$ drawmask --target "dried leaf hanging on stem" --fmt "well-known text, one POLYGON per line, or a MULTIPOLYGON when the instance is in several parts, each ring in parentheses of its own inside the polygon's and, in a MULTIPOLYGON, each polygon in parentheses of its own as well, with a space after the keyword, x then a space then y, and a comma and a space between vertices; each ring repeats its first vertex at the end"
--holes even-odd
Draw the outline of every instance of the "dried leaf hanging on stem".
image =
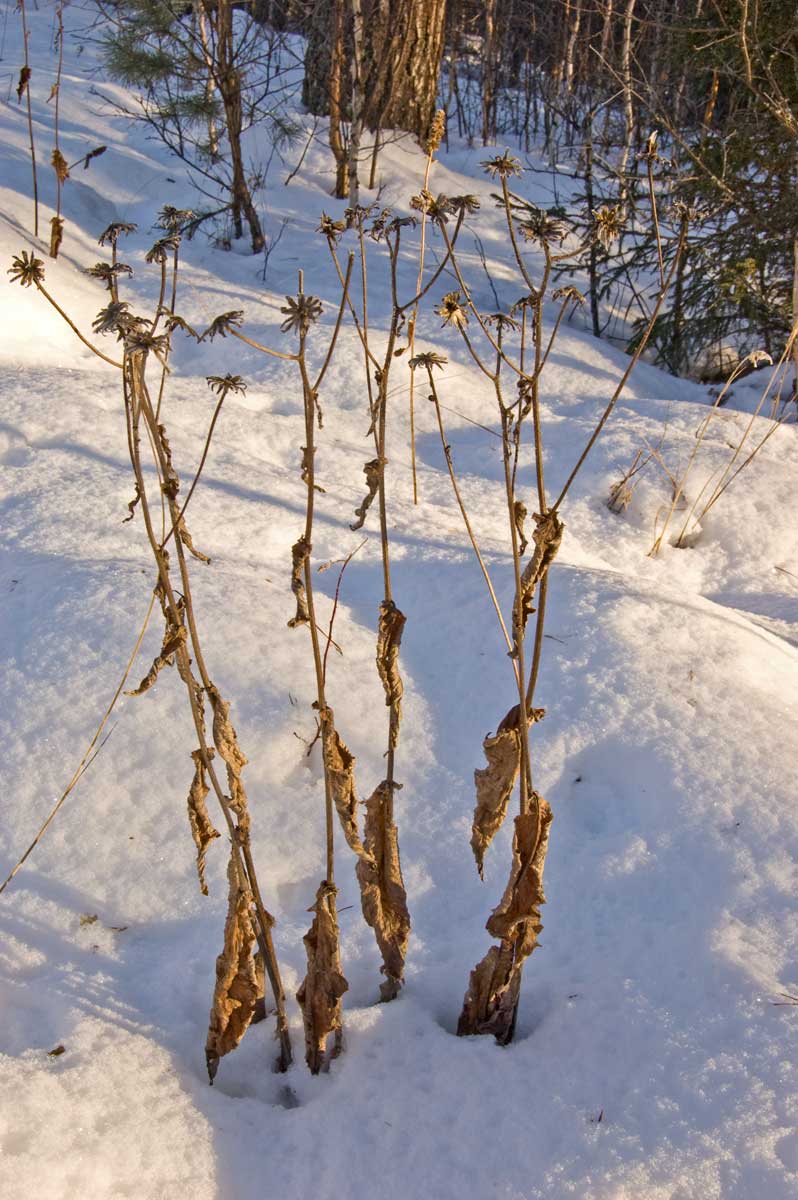
POLYGON ((395 998, 401 988, 411 924, 399 857, 397 828, 388 815, 392 791, 400 786, 383 781, 366 802, 366 815, 364 833, 364 852, 357 866, 357 877, 360 885, 363 914, 368 924, 373 928, 383 959, 382 971, 386 978, 379 988, 383 1002, 395 998))
POLYGON ((381 459, 377 458, 366 463, 363 468, 366 479, 368 491, 360 506, 354 511, 359 520, 349 525, 352 531, 356 531, 363 527, 369 509, 377 493, 383 468, 385 464, 381 459))
POLYGON ((216 981, 206 1044, 206 1060, 209 1078, 212 1084, 217 1071, 220 1058, 238 1046, 254 1015, 257 1003, 264 993, 263 965, 260 959, 252 954, 256 939, 251 911, 252 899, 248 887, 241 885, 232 855, 227 872, 230 886, 228 913, 225 926, 223 950, 216 961, 216 981))
POLYGON ((377 646, 377 669, 385 691, 386 703, 391 709, 389 740, 390 748, 395 749, 398 742, 399 728, 401 720, 401 700, 403 693, 403 683, 398 669, 399 649, 406 618, 392 600, 384 600, 380 606, 377 646))
MULTIPOLYGON (((191 755, 195 768, 187 802, 189 821, 193 839, 197 850, 197 868, 200 888, 203 895, 208 895, 208 889, 205 878, 205 860, 208 847, 212 840, 221 836, 213 825, 207 810, 206 801, 209 791, 202 751, 196 749, 191 755)), ((210 747, 207 752, 210 758, 214 752, 210 747)))
POLYGON ((500 944, 491 948, 472 972, 458 1024, 457 1035, 493 1034, 500 1044, 507 1044, 513 1039, 520 989, 523 964, 538 944, 538 936, 542 929, 540 906, 546 902, 543 887, 543 873, 552 813, 544 798, 532 793, 532 811, 516 817, 511 873, 504 895, 486 924, 488 931, 500 940, 500 944))
POLYGON ((314 906, 310 909, 315 915, 310 929, 303 939, 307 954, 307 974, 296 996, 303 1012, 307 1063, 312 1073, 317 1074, 327 1062, 339 1052, 342 1029, 342 1009, 341 998, 348 989, 348 984, 341 971, 335 898, 338 890, 326 881, 322 881, 318 889, 314 906), (327 1044, 330 1034, 335 1034, 335 1043, 328 1059, 327 1044))
POLYGON ((295 616, 287 623, 290 628, 309 623, 310 618, 303 576, 304 567, 312 548, 303 534, 292 547, 292 560, 291 589, 295 597, 297 607, 295 616))
MULTIPOLYGON (((519 723, 520 705, 515 705, 503 718, 495 734, 486 736, 482 744, 488 766, 474 771, 477 801, 473 818, 471 844, 479 873, 482 878, 485 852, 504 822, 521 763, 521 745, 519 723)), ((542 719, 545 710, 535 709, 529 715, 530 723, 542 719)))

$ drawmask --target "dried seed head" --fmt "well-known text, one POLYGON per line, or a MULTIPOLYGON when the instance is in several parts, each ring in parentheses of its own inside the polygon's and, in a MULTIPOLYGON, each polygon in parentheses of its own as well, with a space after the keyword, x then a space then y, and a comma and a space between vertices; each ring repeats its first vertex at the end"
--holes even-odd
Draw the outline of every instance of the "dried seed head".
POLYGON ((332 241, 338 242, 345 231, 347 227, 345 221, 334 221, 327 213, 322 213, 320 224, 316 230, 332 241))
POLYGON ((179 329, 188 336, 199 342, 201 337, 183 318, 176 314, 170 313, 168 309, 162 308, 158 311, 165 316, 165 324, 169 333, 172 333, 175 329, 179 329))
POLYGON ((423 368, 431 371, 433 367, 443 368, 448 362, 447 358, 433 351, 418 354, 411 359, 409 364, 411 368, 423 368))
POLYGON ((581 306, 585 304, 585 297, 575 286, 569 285, 555 290, 552 295, 552 299, 556 301, 562 299, 565 304, 572 302, 581 306))
POLYGON ((19 282, 23 287, 28 287, 34 284, 38 286, 43 282, 45 274, 43 261, 23 250, 20 255, 12 257, 12 265, 7 272, 12 283, 19 282))
POLYGON ((449 202, 450 209, 455 213, 464 212, 468 214, 472 214, 478 211, 480 207, 480 202, 478 198, 470 193, 458 196, 450 197, 449 202))
POLYGON ((211 324, 199 340, 203 341, 207 339, 212 340, 217 336, 225 337, 235 326, 239 326, 242 323, 244 316, 243 310, 235 310, 218 315, 211 323, 211 324))
POLYGON ((538 242, 542 244, 561 243, 566 237, 569 231, 567 223, 556 215, 546 211, 530 203, 525 203, 522 210, 524 216, 517 222, 525 242, 538 242))
POLYGON ((176 249, 179 244, 179 237, 174 235, 170 235, 155 242, 145 256, 146 263, 151 264, 164 264, 167 260, 168 254, 176 249))
POLYGON ((461 301, 460 291, 454 291, 445 295, 439 305, 434 309, 435 313, 441 317, 443 325, 452 324, 460 330, 468 324, 468 313, 461 301))
POLYGON ((426 151, 429 156, 433 155, 439 148, 446 129, 446 113, 444 109, 439 109, 436 112, 431 124, 426 145, 426 151))
POLYGON ((308 296, 301 292, 295 297, 286 296, 286 306, 281 307, 280 311, 285 315, 285 319, 281 325, 281 331, 286 332, 294 332, 301 336, 305 335, 311 326, 319 317, 323 311, 321 301, 315 296, 308 296))
POLYGON ((442 194, 435 197, 425 188, 420 193, 410 198, 410 207, 429 216, 431 220, 441 225, 446 224, 449 216, 453 212, 449 198, 442 194))
POLYGON ((98 242, 100 246, 110 245, 115 247, 120 237, 129 235, 136 231, 137 227, 134 223, 116 222, 110 224, 99 237, 98 242))
POLYGON ((149 323, 143 318, 131 313, 127 302, 112 302, 99 312, 92 324, 93 332, 102 334, 110 332, 116 332, 120 340, 147 329, 149 323))
POLYGON ((223 377, 217 376, 210 376, 206 377, 206 381, 211 390, 218 395, 225 395, 231 392, 244 394, 246 391, 247 385, 241 376, 229 374, 223 377))
POLYGON ((497 312, 484 317, 487 324, 496 328, 501 332, 508 330, 517 332, 520 328, 519 322, 509 315, 501 312, 497 312))
POLYGON ((502 156, 498 156, 480 163, 485 172, 493 178, 505 179, 522 173, 522 168, 519 160, 513 156, 506 150, 502 156))
POLYGON ((620 206, 602 206, 598 209, 593 211, 593 238, 602 246, 605 251, 609 250, 613 242, 619 238, 623 227, 623 215, 620 206))
POLYGON ((740 365, 747 364, 756 369, 765 365, 773 365, 773 360, 770 354, 762 350, 755 350, 748 353, 742 361, 740 365))
POLYGON ((111 293, 112 287, 115 278, 121 274, 133 275, 132 269, 129 265, 120 263, 121 264, 112 265, 107 263, 99 262, 93 266, 85 269, 84 273, 100 280, 105 284, 111 293))
POLYGON ((184 230, 195 218, 196 214, 193 210, 185 209, 178 209, 167 204, 160 210, 155 227, 167 230, 171 235, 180 235, 184 230))
POLYGON ((539 298, 537 294, 530 293, 521 297, 511 306, 510 311, 511 315, 515 316, 519 313, 523 313, 526 309, 535 310, 539 303, 539 298))

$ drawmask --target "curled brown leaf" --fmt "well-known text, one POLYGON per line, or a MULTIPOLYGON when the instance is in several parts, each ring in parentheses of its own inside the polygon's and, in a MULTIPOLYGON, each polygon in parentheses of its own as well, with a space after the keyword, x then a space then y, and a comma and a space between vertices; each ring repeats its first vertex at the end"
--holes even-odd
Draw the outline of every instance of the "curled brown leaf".
POLYGON ((355 531, 363 527, 369 509, 377 493, 382 473, 386 460, 377 458, 366 463, 363 468, 366 479, 368 491, 360 506, 354 511, 359 520, 350 524, 350 530, 355 531))
POLYGON ((315 903, 309 911, 315 914, 310 930, 303 938, 307 955, 307 974, 296 995, 303 1014, 307 1063, 312 1073, 317 1074, 327 1062, 327 1044, 330 1033, 336 1036, 331 1058, 339 1050, 342 1031, 342 1007, 341 998, 348 989, 348 984, 341 970, 338 929, 335 900, 337 893, 335 886, 323 880, 318 889, 315 903))
POLYGON ((292 547, 292 560, 291 589, 296 600, 297 607, 295 616, 287 623, 290 628, 309 623, 310 618, 305 587, 303 579, 303 571, 311 551, 311 545, 303 534, 292 547))
POLYGON ((396 749, 401 719, 401 701, 403 693, 403 684, 398 667, 399 649, 406 618, 392 600, 385 599, 381 604, 378 627, 377 652, 377 669, 385 691, 386 703, 391 709, 389 744, 392 749, 396 749))
MULTIPOLYGON (((192 835, 197 851, 197 868, 201 892, 207 896, 208 890, 205 878, 205 862, 207 849, 212 840, 221 836, 213 825, 207 810, 206 799, 209 792, 202 752, 196 749, 191 755, 195 768, 187 802, 189 821, 192 835)), ((208 755, 212 756, 214 752, 209 748, 208 755)))
POLYGON ((252 954, 256 936, 251 911, 252 897, 248 888, 239 879, 234 859, 231 855, 228 871, 229 886, 229 902, 224 934, 223 949, 216 962, 216 980, 206 1045, 206 1060, 210 1083, 214 1080, 220 1058, 237 1047, 252 1020, 258 1001, 264 994, 263 966, 260 958, 252 954))
POLYGON ((362 909, 365 920, 372 927, 383 958, 382 972, 387 977, 380 987, 381 998, 385 1001, 393 999, 401 989, 411 924, 399 856, 397 827, 389 817, 389 808, 392 791, 400 785, 382 781, 366 802, 366 815, 364 831, 364 854, 360 857, 356 870, 361 892, 362 909))

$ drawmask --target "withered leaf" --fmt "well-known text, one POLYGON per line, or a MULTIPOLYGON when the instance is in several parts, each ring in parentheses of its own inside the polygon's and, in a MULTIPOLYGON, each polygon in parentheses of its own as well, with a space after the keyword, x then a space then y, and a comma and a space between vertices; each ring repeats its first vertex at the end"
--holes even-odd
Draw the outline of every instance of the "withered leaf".
POLYGON ((524 529, 525 521, 527 514, 527 507, 522 501, 514 501, 514 514, 515 524, 519 540, 519 554, 524 555, 528 544, 524 529))
POLYGON ((21 68, 18 83, 16 90, 17 97, 19 103, 28 88, 30 78, 32 73, 30 68, 26 66, 21 68))
POLYGON ((122 523, 127 523, 133 519, 136 507, 141 499, 141 492, 139 482, 136 480, 135 487, 135 492, 134 497, 127 505, 129 516, 123 519, 122 523))
POLYGON ((252 954, 256 936, 251 913, 252 898, 248 888, 241 884, 232 854, 228 869, 229 889, 229 904, 224 933, 223 952, 217 957, 215 988, 206 1045, 206 1060, 210 1083, 214 1080, 220 1058, 238 1046, 251 1021, 258 1001, 264 992, 263 969, 262 961, 252 954))
POLYGON ((309 557, 312 547, 303 534, 292 547, 292 560, 291 589, 296 600, 296 615, 287 623, 290 628, 309 623, 310 618, 303 576, 305 564, 309 557))
POLYGON ((341 970, 338 930, 335 901, 337 888, 323 880, 318 889, 315 903, 310 910, 315 915, 310 929, 303 939, 307 955, 307 974, 297 993, 297 999, 302 1009, 305 1033, 306 1061, 312 1073, 317 1074, 325 1063, 328 1036, 335 1033, 334 1055, 339 1048, 342 1029, 342 1007, 341 998, 348 989, 348 984, 341 970))
POLYGON ((48 1057, 58 1057, 65 1053, 65 1047, 63 1044, 59 1044, 51 1050, 47 1052, 48 1057))
POLYGON ((391 709, 389 736, 390 748, 395 749, 397 744, 401 719, 401 700, 403 693, 403 684, 398 667, 399 649, 406 618, 393 601, 385 599, 381 604, 378 627, 377 652, 377 669, 385 691, 386 703, 391 709))
POLYGON ((366 479, 368 491, 360 506, 355 509, 355 514, 359 519, 355 522, 350 524, 350 530, 355 531, 363 527, 367 513, 377 493, 384 466, 387 460, 377 458, 366 463, 363 468, 366 479))
POLYGON ((57 258, 63 238, 64 222, 59 216, 52 216, 51 223, 49 254, 51 258, 57 258))
MULTIPOLYGON (((189 821, 192 835, 197 851, 197 869, 202 895, 208 895, 208 889, 205 878, 205 862, 207 849, 212 840, 221 836, 214 826, 207 811, 206 800, 209 790, 202 753, 199 749, 191 753, 195 768, 187 802, 189 821)), ((207 755, 212 756, 214 752, 210 747, 207 755)))
POLYGON ((411 924, 400 863, 397 827, 389 817, 388 810, 392 789, 401 786, 382 781, 366 802, 366 815, 364 833, 364 853, 359 860, 356 871, 361 890, 361 900, 364 919, 373 928, 383 959, 382 971, 386 978, 379 988, 383 1001, 393 1000, 401 988, 411 924))
POLYGON ((560 547, 565 527, 554 510, 544 515, 534 514, 535 528, 532 535, 535 546, 534 552, 521 577, 522 618, 521 629, 518 628, 518 619, 517 604, 513 608, 513 629, 517 640, 525 627, 529 615, 533 610, 533 604, 535 588, 548 570, 560 547))
POLYGON ((207 690, 213 712, 213 738, 216 749, 226 764, 230 804, 236 813, 240 829, 245 830, 249 827, 248 802, 241 776, 242 769, 248 762, 239 745, 236 732, 229 719, 229 703, 224 700, 216 687, 211 683, 207 690))
POLYGON ((52 151, 51 162, 59 182, 63 184, 69 177, 69 168, 66 160, 60 150, 57 148, 52 151))
POLYGON ((472 972, 458 1024, 458 1035, 493 1034, 502 1045, 512 1040, 520 988, 523 963, 536 947, 541 929, 540 906, 546 901, 543 889, 543 871, 552 814, 547 802, 534 793, 532 811, 516 817, 511 874, 503 898, 487 922, 487 930, 501 941, 492 947, 472 972))
POLYGON ((160 653, 155 658, 147 674, 136 689, 124 692, 126 696, 134 697, 142 695, 154 685, 162 669, 173 664, 175 654, 186 641, 186 631, 184 626, 175 629, 168 620, 160 653))
POLYGON ((326 775, 329 781, 333 799, 347 843, 356 854, 360 855, 364 852, 357 828, 357 801, 354 783, 354 770, 355 758, 337 733, 334 724, 334 715, 331 708, 325 707, 320 713, 323 758, 326 775))
POLYGON ((208 556, 196 549, 194 545, 190 534, 186 525, 184 517, 180 516, 177 525, 177 533, 182 543, 194 558, 203 562, 209 564, 211 560, 208 556))
MULTIPOLYGON (((495 735, 488 735, 483 742, 483 749, 488 766, 474 771, 477 801, 473 818, 471 844, 480 876, 483 877, 484 856, 495 835, 503 824, 521 764, 521 745, 519 723, 520 706, 515 704, 503 718, 495 735)), ((544 709, 533 709, 528 716, 531 723, 544 717, 544 709)))

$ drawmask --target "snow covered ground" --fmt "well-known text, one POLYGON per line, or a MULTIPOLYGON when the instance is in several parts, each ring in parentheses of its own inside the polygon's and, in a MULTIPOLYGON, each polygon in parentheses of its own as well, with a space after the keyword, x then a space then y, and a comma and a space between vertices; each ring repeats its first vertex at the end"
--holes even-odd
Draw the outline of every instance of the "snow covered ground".
MULTIPOLYGON (((406 987, 396 1004, 377 1005, 378 961, 344 845, 338 858, 347 1050, 327 1074, 312 1079, 301 1061, 301 1023, 294 993, 305 971, 302 937, 323 865, 323 785, 318 747, 308 759, 301 739, 313 736, 313 684, 304 632, 288 630, 290 547, 303 526, 302 403, 291 369, 229 340, 178 349, 164 411, 178 467, 190 478, 214 404, 202 376, 238 371, 250 389, 227 399, 190 520, 194 540, 214 561, 196 572, 197 607, 210 661, 247 752, 255 853, 275 927, 298 1061, 287 1075, 272 1074, 271 1021, 252 1028, 209 1089, 202 1050, 226 904, 223 843, 209 851, 209 898, 199 895, 185 809, 192 743, 178 678, 167 671, 148 695, 117 706, 112 735, 24 869, 0 898, 0 1196, 44 1200, 333 1200, 463 1200, 788 1200, 798 1195, 798 1005, 776 1003, 798 992, 798 526, 795 521, 796 425, 783 425, 707 516, 693 545, 647 557, 671 490, 665 470, 650 462, 624 514, 610 513, 606 497, 642 447, 658 444, 672 474, 687 464, 708 392, 640 365, 565 507, 566 538, 554 569, 539 697, 548 714, 532 736, 536 780, 554 809, 541 947, 526 966, 517 1041, 510 1047, 452 1036, 470 969, 490 943, 483 924, 505 885, 510 829, 497 836, 480 883, 468 844, 480 743, 512 703, 512 680, 486 593, 454 502, 430 405, 418 400, 420 505, 412 505, 405 392, 391 411, 390 487, 396 600, 409 618, 401 650, 406 694, 396 810, 413 925, 406 987)), ((122 673, 149 601, 153 574, 140 523, 121 524, 132 490, 116 376, 82 347, 34 289, 0 285, 0 432, 3 787, 0 791, 0 877, 7 875, 73 772, 122 673)), ((137 269, 131 295, 152 304, 157 283, 143 261, 158 206, 195 202, 180 166, 88 96, 96 62, 69 42, 62 102, 64 153, 71 162, 102 141, 110 149, 65 185, 66 240, 56 264, 32 240, 27 128, 14 96, 1 106, 0 243, 4 269, 23 247, 45 257, 48 286, 84 331, 106 299, 81 269, 102 257, 95 238, 115 218, 139 223, 122 256, 137 269)), ((219 311, 242 307, 251 336, 277 344, 282 300, 304 267, 307 289, 328 301, 321 326, 331 328, 336 290, 317 219, 344 207, 330 198, 331 162, 317 143, 290 187, 275 167, 265 193, 268 234, 290 222, 261 282, 259 260, 214 249, 201 236, 186 246, 179 312, 201 326, 219 311)), ((456 336, 425 316, 416 343, 450 357, 440 385, 454 461, 506 612, 513 596, 497 441, 494 408, 456 336)), ((357 757, 359 794, 367 795, 382 776, 386 709, 374 666, 374 623, 382 594, 379 543, 370 517, 367 543, 345 573, 328 684, 339 728, 357 757)), ((323 388, 315 560, 338 559, 362 538, 347 527, 362 496, 367 418, 357 339, 350 325, 323 388)), ((546 474, 552 491, 564 478, 627 362, 621 352, 586 335, 579 321, 565 327, 545 376, 546 474)), ((479 193, 487 202, 479 228, 502 301, 511 301, 501 227, 478 163, 485 151, 454 147, 435 169, 435 190, 479 193)), ((43 203, 51 206, 51 4, 29 13, 43 203)), ((419 184, 420 154, 403 142, 385 150, 381 201, 403 209, 419 184)), ((689 504, 749 418, 728 406, 712 422, 687 491, 689 504)), ((15 81, 21 42, 10 12, 2 68, 15 81)), ((480 299, 493 304, 469 236, 462 241, 480 299)), ((328 620, 335 571, 318 575, 322 625, 328 620)), ((160 641, 153 626, 132 675, 142 676, 160 641)), ((528 173, 517 190, 545 200, 545 178, 528 173)), ((377 338, 387 319, 386 290, 370 316, 377 338)), ((531 455, 526 451, 520 482, 532 491, 531 455)), ((67 22, 78 28, 88 13, 73 6, 67 22)))

